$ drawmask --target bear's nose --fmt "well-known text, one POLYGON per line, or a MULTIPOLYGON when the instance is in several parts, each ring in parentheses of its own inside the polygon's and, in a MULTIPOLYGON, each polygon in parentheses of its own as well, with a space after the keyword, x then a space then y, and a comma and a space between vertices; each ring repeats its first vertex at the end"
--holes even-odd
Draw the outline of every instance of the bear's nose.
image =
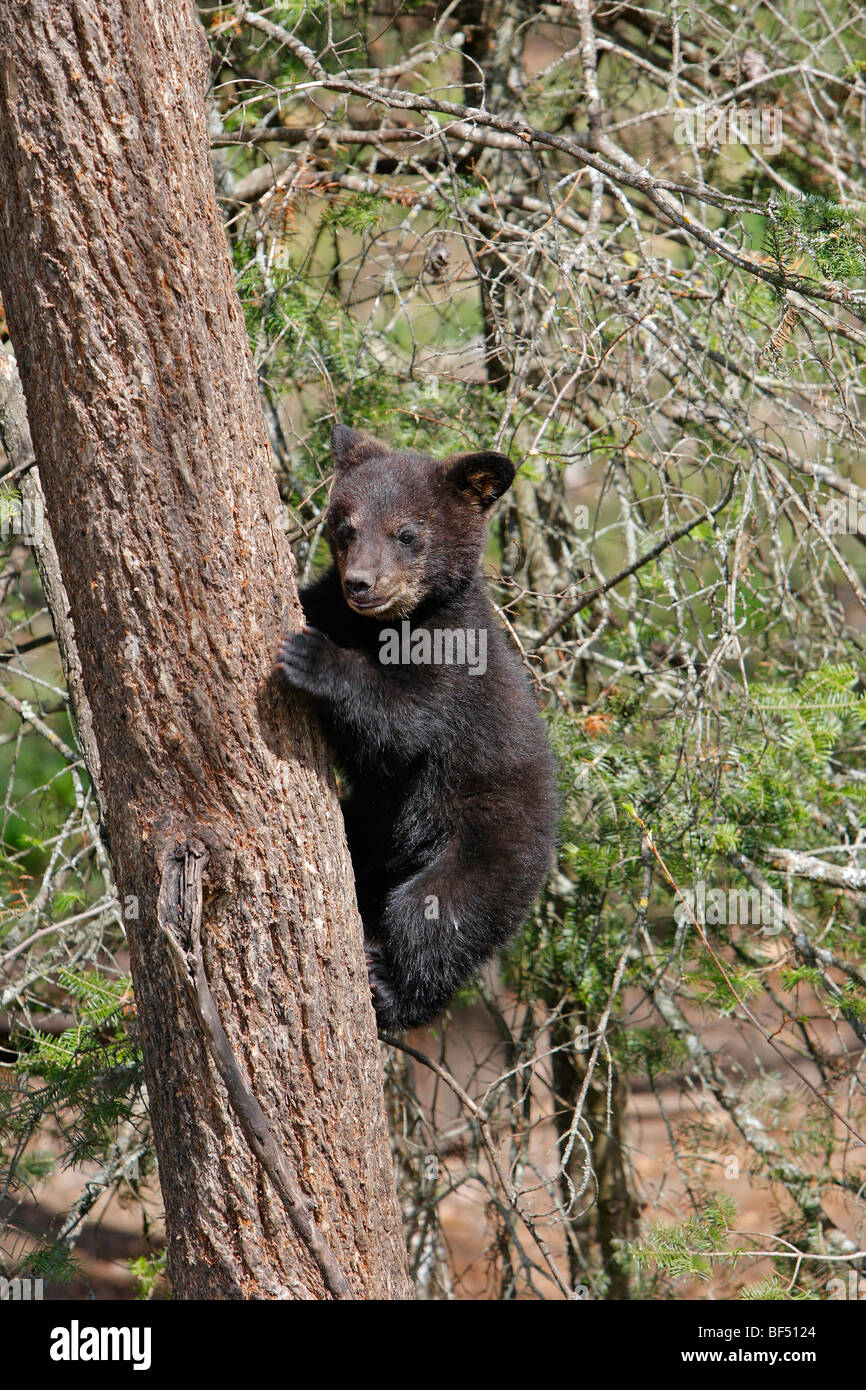
POLYGON ((344 583, 346 594, 351 597, 359 597, 369 592, 373 587, 374 581, 373 576, 367 573, 356 572, 345 576, 344 583))

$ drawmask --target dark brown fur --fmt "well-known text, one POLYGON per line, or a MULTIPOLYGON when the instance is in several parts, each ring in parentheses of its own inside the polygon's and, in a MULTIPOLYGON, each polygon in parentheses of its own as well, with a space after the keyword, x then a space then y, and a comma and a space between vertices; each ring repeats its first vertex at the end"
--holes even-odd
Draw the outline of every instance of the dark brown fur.
POLYGON ((335 565, 300 595, 310 627, 282 643, 277 661, 287 683, 314 696, 348 787, 343 809, 365 932, 374 1002, 381 1026, 392 1031, 427 1023, 444 1008, 456 988, 521 926, 543 884, 553 853, 557 804, 551 756, 524 674, 500 632, 485 591, 480 565, 489 509, 512 482, 514 468, 505 456, 488 450, 440 462, 415 452, 393 452, 371 437, 338 425, 332 435, 336 471, 326 522, 335 565), (382 664, 382 633, 399 627, 408 618, 412 633, 462 630, 486 634, 486 672, 472 675, 468 664, 382 664))

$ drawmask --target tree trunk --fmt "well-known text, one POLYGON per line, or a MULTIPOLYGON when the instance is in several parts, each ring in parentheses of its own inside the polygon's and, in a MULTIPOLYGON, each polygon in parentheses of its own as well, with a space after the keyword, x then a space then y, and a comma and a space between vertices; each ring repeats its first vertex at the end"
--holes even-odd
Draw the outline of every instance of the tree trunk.
POLYGON ((214 196, 205 114, 206 44, 189 0, 24 0, 0 13, 0 286, 26 395, 33 440, 75 631, 100 760, 111 850, 127 915, 133 976, 167 1219, 170 1279, 176 1298, 339 1297, 341 1270, 356 1297, 410 1297, 385 1119, 379 1056, 349 862, 326 750, 307 706, 283 693, 270 674, 274 644, 301 617, 240 306, 214 196), (252 1142, 301 1195, 292 1225, 250 1146, 252 1142), (224 1084, 232 1069, 213 1041, 222 1030, 248 1104, 243 1124, 224 1084), (220 1017, 203 1030, 210 995, 220 1017))

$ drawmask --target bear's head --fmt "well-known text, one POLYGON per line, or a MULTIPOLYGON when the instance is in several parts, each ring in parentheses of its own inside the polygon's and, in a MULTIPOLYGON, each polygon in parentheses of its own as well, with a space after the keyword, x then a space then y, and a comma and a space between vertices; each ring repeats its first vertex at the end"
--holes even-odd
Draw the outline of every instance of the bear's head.
POLYGON ((413 451, 394 451, 371 436, 337 423, 331 437, 335 469, 326 520, 329 541, 347 603, 358 613, 378 619, 407 618, 423 604, 448 601, 465 589, 477 571, 484 546, 488 512, 513 481, 515 468, 506 455, 493 451, 459 454, 440 461, 413 451))

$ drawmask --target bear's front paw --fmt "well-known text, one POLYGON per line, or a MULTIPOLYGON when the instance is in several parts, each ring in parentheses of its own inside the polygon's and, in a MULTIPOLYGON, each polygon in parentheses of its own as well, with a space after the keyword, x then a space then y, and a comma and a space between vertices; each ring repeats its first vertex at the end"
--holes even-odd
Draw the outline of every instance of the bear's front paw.
POLYGON ((397 1000, 391 984, 386 961, 382 948, 375 943, 368 940, 365 944, 365 955, 374 1008, 377 1015, 377 1020, 380 1027, 389 1030, 396 1026, 395 1021, 397 1013, 397 1000))
POLYGON ((287 683, 294 689, 301 690, 313 695, 326 696, 332 691, 334 679, 338 670, 339 649, 326 635, 311 627, 306 627, 300 632, 291 634, 282 640, 277 649, 276 666, 287 683))

